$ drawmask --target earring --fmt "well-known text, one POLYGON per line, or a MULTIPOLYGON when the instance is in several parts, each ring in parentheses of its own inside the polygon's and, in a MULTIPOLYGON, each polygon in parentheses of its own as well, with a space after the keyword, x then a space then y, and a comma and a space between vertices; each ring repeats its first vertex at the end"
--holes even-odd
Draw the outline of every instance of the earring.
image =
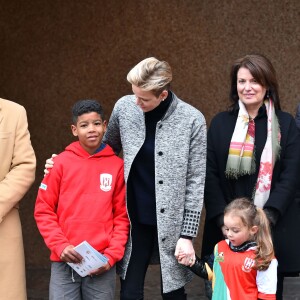
POLYGON ((270 90, 267 90, 266 94, 266 98, 269 99, 270 97, 270 90))

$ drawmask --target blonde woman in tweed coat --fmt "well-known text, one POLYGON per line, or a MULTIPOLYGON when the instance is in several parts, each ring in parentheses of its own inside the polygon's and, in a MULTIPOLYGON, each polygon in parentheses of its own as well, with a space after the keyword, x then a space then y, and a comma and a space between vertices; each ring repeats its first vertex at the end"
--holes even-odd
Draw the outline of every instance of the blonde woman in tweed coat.
POLYGON ((161 264, 162 292, 163 299, 186 299, 184 285, 193 277, 189 270, 177 262, 175 255, 180 252, 185 253, 185 258, 180 262, 186 265, 192 264, 190 259, 194 257, 194 251, 192 241, 197 234, 202 207, 205 176, 206 152, 206 125, 205 120, 201 112, 178 98, 170 89, 170 85, 172 78, 172 72, 168 63, 152 57, 139 62, 127 75, 128 82, 132 84, 133 95, 124 96, 116 103, 111 116, 105 137, 105 141, 118 153, 123 150, 125 169, 125 180, 127 184, 127 207, 131 223, 131 232, 124 257, 119 266, 118 272, 121 276, 121 299, 143 299, 144 280, 148 265, 156 260, 161 264))
MULTIPOLYGON (((192 272, 183 265, 193 265, 194 251, 192 240, 197 234, 203 202, 203 195, 205 179, 206 151, 206 125, 205 120, 201 112, 178 98, 170 89, 170 84, 172 80, 172 72, 168 63, 152 57, 139 62, 128 74, 127 79, 132 85, 133 95, 125 96, 118 100, 113 110, 104 139, 105 143, 109 144, 118 155, 123 150, 125 170, 125 179, 127 187, 126 199, 128 212, 131 223, 131 232, 126 247, 124 258, 117 266, 121 281, 121 289, 120 296, 121 300, 144 299, 144 280, 149 263, 160 263, 161 269, 161 288, 162 298, 176 300, 186 299, 184 285, 192 279, 192 272), (182 260, 178 263, 176 257, 179 253, 184 254, 182 260)), ((46 168, 51 167, 52 162, 47 159, 46 168)))

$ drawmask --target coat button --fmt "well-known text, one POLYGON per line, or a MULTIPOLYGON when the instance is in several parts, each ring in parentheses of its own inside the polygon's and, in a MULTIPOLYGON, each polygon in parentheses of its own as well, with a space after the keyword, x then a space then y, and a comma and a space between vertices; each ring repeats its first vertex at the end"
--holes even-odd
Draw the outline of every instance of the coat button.
POLYGON ((163 180, 161 180, 160 179, 159 184, 163 184, 163 180))
POLYGON ((163 243, 164 242, 166 238, 162 238, 163 243))
POLYGON ((162 156, 163 154, 162 150, 161 152, 160 150, 158 153, 159 156, 162 156))
POLYGON ((159 211, 162 213, 164 213, 165 209, 163 208, 159 211))
POLYGON ((159 124, 159 129, 162 128, 162 123, 160 126, 159 124))

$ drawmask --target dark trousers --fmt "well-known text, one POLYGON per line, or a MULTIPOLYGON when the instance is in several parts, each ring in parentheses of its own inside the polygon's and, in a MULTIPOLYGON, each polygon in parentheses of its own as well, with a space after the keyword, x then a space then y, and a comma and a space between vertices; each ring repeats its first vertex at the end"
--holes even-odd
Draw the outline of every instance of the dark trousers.
MULTIPOLYGON (((134 224, 132 228, 132 251, 131 256, 126 275, 125 280, 121 279, 121 283, 120 300, 140 300, 144 299, 144 284, 146 273, 151 257, 153 250, 158 249, 157 226, 138 224, 134 224)), ((163 299, 181 300, 186 299, 184 287, 169 293, 162 293, 162 282, 161 285, 161 293, 163 299)))
POLYGON ((277 274, 277 285, 276 300, 283 300, 283 290, 284 274, 279 272, 277 274))
POLYGON ((283 292, 284 278, 287 277, 299 277, 300 275, 300 273, 298 272, 287 272, 283 273, 279 272, 277 274, 278 282, 277 280, 277 285, 276 300, 283 300, 283 292))

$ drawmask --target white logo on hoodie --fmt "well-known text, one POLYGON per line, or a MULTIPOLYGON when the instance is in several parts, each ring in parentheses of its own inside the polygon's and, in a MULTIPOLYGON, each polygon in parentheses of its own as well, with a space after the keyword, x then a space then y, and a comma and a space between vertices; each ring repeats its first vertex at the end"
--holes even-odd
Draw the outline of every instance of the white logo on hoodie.
POLYGON ((104 191, 105 192, 107 192, 111 190, 112 179, 112 175, 111 174, 103 173, 104 174, 100 174, 100 189, 104 191))

